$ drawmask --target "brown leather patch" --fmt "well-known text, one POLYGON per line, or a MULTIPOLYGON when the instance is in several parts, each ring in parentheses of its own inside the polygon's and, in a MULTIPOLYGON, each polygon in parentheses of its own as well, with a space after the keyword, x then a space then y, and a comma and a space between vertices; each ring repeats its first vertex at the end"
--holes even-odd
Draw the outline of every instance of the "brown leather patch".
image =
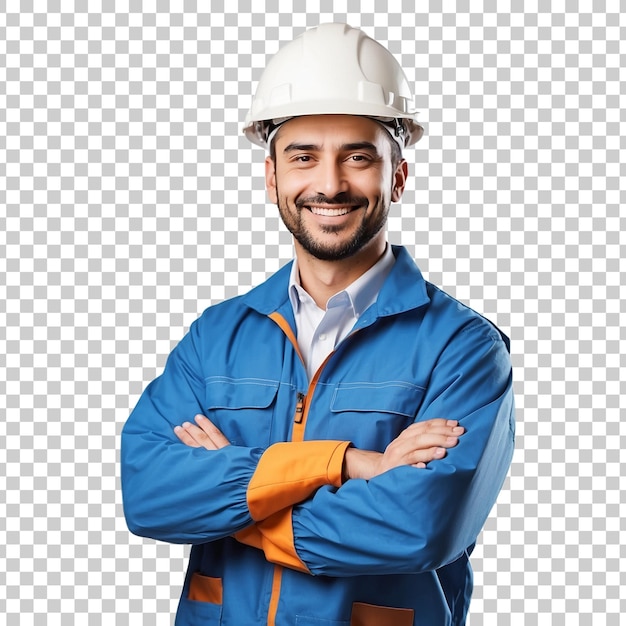
POLYGON ((350 626, 413 626, 414 620, 414 609, 387 607, 357 602, 353 604, 350 626))
POLYGON ((196 572, 192 576, 189 587, 188 599, 198 601, 216 604, 222 604, 222 579, 204 576, 196 572))

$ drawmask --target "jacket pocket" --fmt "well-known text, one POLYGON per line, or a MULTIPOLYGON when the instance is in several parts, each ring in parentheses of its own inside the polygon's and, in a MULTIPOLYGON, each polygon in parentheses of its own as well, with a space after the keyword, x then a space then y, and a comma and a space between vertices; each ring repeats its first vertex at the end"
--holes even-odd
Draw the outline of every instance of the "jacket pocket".
POLYGON ((205 379, 205 408, 206 414, 234 445, 267 447, 269 443, 273 408, 279 387, 279 381, 252 378, 238 379, 221 376, 216 376, 205 379))
POLYGON ((222 579, 204 576, 195 571, 189 579, 189 583, 180 600, 176 615, 175 626, 196 626, 200 624, 221 624, 222 610, 222 579))
POLYGON ((350 440, 358 447, 381 451, 407 427, 415 419, 425 393, 425 388, 403 381, 386 381, 384 382, 359 382, 341 383, 337 385, 331 398, 330 408, 332 419, 331 432, 327 433, 329 439, 350 440))
POLYGON ((188 597, 189 600, 215 604, 222 604, 222 599, 223 591, 221 578, 208 577, 196 572, 192 574, 189 586, 188 597))
POLYGON ((414 609, 388 607, 356 602, 353 606, 351 617, 350 626, 413 626, 414 622, 414 609))

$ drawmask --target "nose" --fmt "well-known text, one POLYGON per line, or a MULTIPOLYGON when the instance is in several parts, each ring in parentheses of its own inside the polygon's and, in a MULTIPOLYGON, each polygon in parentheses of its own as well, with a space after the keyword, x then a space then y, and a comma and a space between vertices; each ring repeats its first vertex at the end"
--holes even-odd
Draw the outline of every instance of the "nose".
POLYGON ((348 181, 341 163, 336 158, 328 158, 322 160, 316 169, 317 179, 315 182, 316 192, 329 198, 332 198, 339 194, 348 190, 348 181))

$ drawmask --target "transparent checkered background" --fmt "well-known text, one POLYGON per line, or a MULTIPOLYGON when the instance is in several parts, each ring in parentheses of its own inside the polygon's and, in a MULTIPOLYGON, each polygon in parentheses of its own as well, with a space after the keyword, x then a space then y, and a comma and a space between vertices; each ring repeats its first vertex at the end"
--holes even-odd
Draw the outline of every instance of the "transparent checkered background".
POLYGON ((510 475, 475 551, 476 588, 470 614, 471 626, 503 624, 616 625, 625 611, 624 493, 623 410, 625 363, 625 222, 620 213, 624 201, 626 16, 615 11, 620 3, 565 0, 549 3, 484 0, 451 2, 284 0, 215 2, 3 0, 0 18, 0 477, 0 612, 9 624, 170 624, 183 580, 187 549, 132 537, 124 524, 119 487, 119 433, 144 386, 159 373, 170 350, 205 307, 255 286, 292 257, 291 242, 263 191, 263 151, 249 146, 239 132, 256 83, 269 56, 303 30, 324 21, 348 21, 387 45, 405 67, 427 130, 423 141, 406 154, 415 176, 389 223, 390 241, 408 246, 429 279, 497 322, 511 336, 518 409, 517 449, 510 475))

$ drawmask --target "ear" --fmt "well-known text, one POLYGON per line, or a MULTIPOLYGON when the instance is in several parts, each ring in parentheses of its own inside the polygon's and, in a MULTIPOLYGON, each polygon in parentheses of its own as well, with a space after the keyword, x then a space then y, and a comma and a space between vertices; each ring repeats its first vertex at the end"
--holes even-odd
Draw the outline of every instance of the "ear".
POLYGON ((396 170, 394 173, 392 193, 391 200, 394 202, 398 202, 402 197, 406 184, 408 176, 408 165, 406 159, 401 159, 397 166, 396 170))
POLYGON ((276 177, 275 164, 273 159, 268 155, 265 160, 265 174, 266 188, 269 198, 272 203, 277 204, 278 202, 276 184, 276 177))

